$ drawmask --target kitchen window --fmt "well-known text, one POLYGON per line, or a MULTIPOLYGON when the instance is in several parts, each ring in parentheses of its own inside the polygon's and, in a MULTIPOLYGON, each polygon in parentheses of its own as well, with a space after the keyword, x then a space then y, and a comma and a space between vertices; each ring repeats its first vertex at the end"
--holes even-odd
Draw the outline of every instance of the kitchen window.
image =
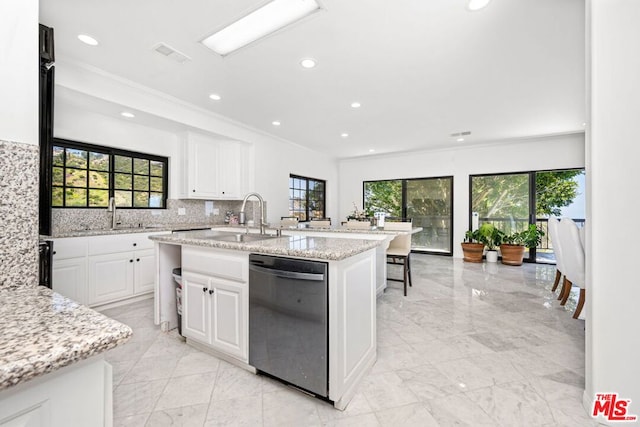
POLYGON ((314 218, 325 218, 325 194, 326 182, 322 180, 294 175, 290 175, 289 186, 289 216, 297 217, 299 221, 308 221, 314 218))
POLYGON ((167 196, 168 159, 165 157, 58 139, 54 139, 52 146, 52 164, 51 168, 52 188, 51 193, 52 199, 51 206, 55 208, 107 208, 110 197, 114 197, 118 208, 165 208, 167 196))

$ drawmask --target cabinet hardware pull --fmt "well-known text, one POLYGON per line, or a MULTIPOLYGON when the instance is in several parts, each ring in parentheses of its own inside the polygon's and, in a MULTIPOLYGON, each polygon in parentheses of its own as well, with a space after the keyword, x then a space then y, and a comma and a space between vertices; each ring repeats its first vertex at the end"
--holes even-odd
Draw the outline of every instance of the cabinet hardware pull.
POLYGON ((212 289, 210 289, 209 292, 210 295, 214 293, 214 290, 212 289))
POLYGON ((204 286, 202 290, 204 291, 202 292, 205 292, 207 291, 207 288, 205 287, 204 286))
POLYGON ((130 259, 130 263, 133 263, 133 259, 130 259))
POLYGON ((58 252, 55 251, 53 251, 53 255, 54 255, 58 252))
POLYGON ((133 243, 134 248, 136 245, 137 247, 137 243, 133 243))
POLYGON ((139 262, 140 260, 141 259, 137 258, 136 261, 139 262))
POLYGON ((192 192, 196 192, 195 188, 194 190, 193 188, 192 192))

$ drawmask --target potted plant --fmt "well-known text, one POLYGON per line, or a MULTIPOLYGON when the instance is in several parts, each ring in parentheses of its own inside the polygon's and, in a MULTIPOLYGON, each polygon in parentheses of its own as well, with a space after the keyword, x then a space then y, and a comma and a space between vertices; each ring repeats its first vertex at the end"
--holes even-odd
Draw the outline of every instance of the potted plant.
POLYGON ((523 261, 525 248, 534 248, 540 244, 542 238, 545 234, 542 230, 538 229, 536 225, 530 224, 528 228, 520 232, 516 232, 510 235, 505 236, 503 242, 500 246, 500 250, 502 255, 502 263, 507 265, 518 266, 522 265, 523 261))
POLYGON ((496 228, 493 224, 489 223, 485 223, 480 226, 478 230, 480 237, 480 241, 485 244, 487 250, 486 257, 488 262, 497 262, 498 255, 497 250, 502 242, 505 235, 502 231, 496 228))
POLYGON ((480 241, 481 237, 479 231, 480 230, 468 230, 465 234, 465 240, 461 244, 463 252, 463 260, 466 262, 473 262, 478 263, 482 262, 483 253, 485 245, 484 243, 480 241))

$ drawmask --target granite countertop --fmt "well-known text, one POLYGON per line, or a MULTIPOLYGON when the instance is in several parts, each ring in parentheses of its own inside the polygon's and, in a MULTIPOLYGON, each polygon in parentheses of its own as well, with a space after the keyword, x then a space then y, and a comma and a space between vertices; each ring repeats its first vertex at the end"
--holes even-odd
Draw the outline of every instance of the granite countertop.
POLYGON ((0 329, 2 333, 0 344, 0 390, 25 382, 33 378, 56 370, 111 349, 127 341, 132 333, 131 328, 77 303, 43 286, 32 287, 12 287, 0 289, 0 329))
MULTIPOLYGON (((341 233, 364 234, 383 234, 390 235, 407 234, 407 231, 395 230, 386 230, 382 227, 372 226, 366 229, 355 229, 342 226, 332 226, 328 227, 286 227, 280 228, 284 232, 330 232, 341 233)), ((246 226, 238 225, 228 225, 216 225, 212 226, 213 229, 228 230, 237 228, 240 232, 244 232, 247 228, 246 226)), ((410 234, 414 234, 423 230, 423 227, 413 227, 410 234)), ((266 231, 274 231, 280 229, 279 227, 266 226, 266 231)), ((258 230, 258 227, 253 226, 248 228, 252 230, 258 230)))
POLYGON ((376 247, 381 244, 381 240, 331 238, 308 236, 286 236, 270 238, 263 240, 248 242, 238 242, 215 240, 216 237, 225 235, 232 236, 240 233, 206 230, 174 233, 170 235, 151 236, 150 239, 158 242, 179 245, 188 245, 236 250, 257 253, 339 261, 376 247))
POLYGON ((122 227, 114 229, 107 228, 103 229, 75 230, 55 233, 52 235, 41 235, 40 238, 43 239, 92 236, 109 235, 139 233, 147 233, 169 231, 174 231, 200 229, 209 229, 213 227, 221 227, 225 225, 219 225, 199 223, 182 223, 180 224, 164 224, 150 225, 139 227, 122 227))

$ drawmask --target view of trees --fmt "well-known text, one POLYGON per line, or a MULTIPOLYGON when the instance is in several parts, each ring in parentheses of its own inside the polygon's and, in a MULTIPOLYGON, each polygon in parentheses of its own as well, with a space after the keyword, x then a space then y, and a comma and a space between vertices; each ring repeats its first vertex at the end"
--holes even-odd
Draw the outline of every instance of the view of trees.
POLYGON ((162 207, 164 187, 164 162, 119 155, 114 155, 114 173, 110 173, 110 154, 55 146, 53 150, 52 185, 52 206, 85 207, 107 207, 110 194, 109 189, 110 177, 113 176, 114 194, 117 207, 162 207))

